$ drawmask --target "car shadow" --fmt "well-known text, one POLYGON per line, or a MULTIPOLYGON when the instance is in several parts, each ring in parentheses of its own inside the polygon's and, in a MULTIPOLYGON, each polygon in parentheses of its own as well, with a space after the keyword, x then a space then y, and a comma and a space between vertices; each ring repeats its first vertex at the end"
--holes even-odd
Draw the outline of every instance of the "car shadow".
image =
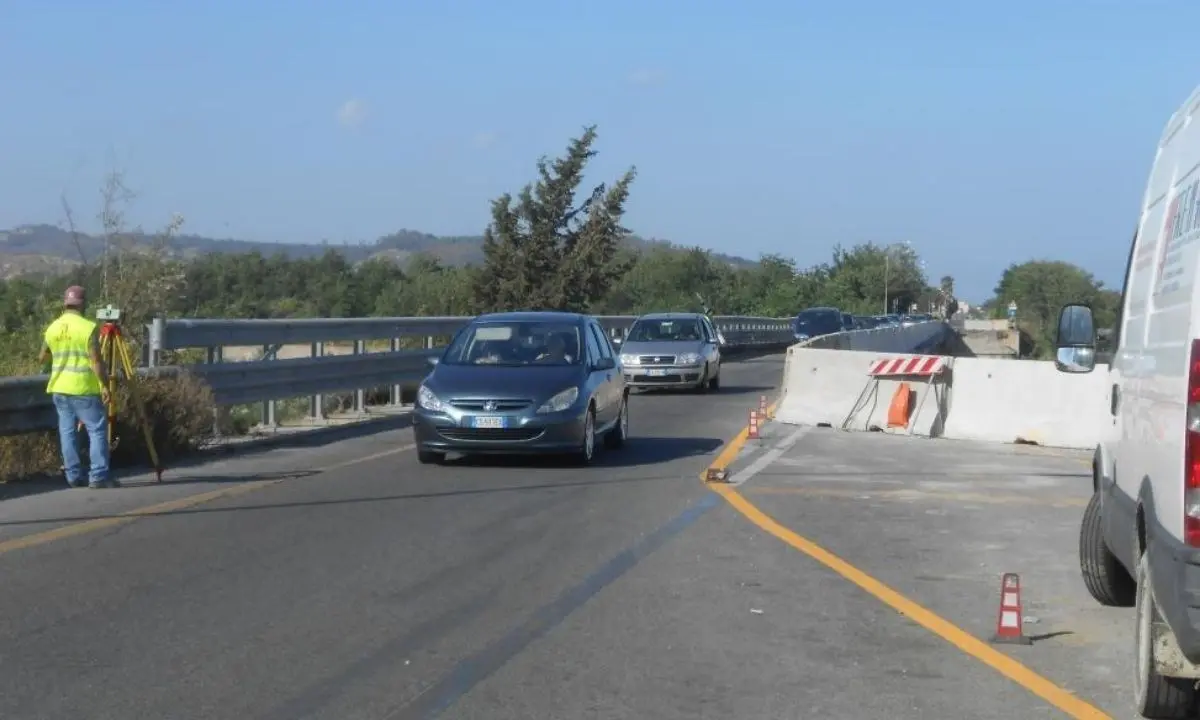
MULTIPOLYGON (((710 438, 660 437, 631 437, 622 448, 615 450, 609 449, 598 443, 594 467, 620 468, 665 463, 685 458, 710 455, 723 445, 723 440, 710 438)), ((501 455, 474 454, 458 455, 447 456, 446 465, 454 467, 514 467, 562 469, 573 466, 569 457, 551 455, 501 455)))
POLYGON ((657 396, 680 395, 709 396, 736 395, 758 392, 771 392, 777 389, 774 385, 765 384, 761 385, 722 385, 718 390, 710 390, 695 388, 641 388, 637 390, 634 396, 657 396))

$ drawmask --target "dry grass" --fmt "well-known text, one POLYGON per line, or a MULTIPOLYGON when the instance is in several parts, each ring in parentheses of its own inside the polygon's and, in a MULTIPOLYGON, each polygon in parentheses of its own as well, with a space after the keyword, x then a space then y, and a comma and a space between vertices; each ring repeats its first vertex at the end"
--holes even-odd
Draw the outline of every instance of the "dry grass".
MULTIPOLYGON (((200 447, 211 437, 213 429, 213 394, 204 382, 190 373, 182 372, 173 377, 140 380, 138 385, 144 404, 151 435, 161 460, 165 462, 192 452, 200 447)), ((117 422, 112 460, 115 466, 148 463, 149 455, 143 431, 138 422, 139 417, 128 388, 120 389, 117 398, 117 422)))
MULTIPOLYGON (((162 462, 183 456, 195 450, 211 436, 213 422, 212 407, 212 393, 204 383, 190 374, 182 373, 175 377, 140 380, 138 386, 144 402, 152 437, 162 462)), ((57 431, 45 431, 10 437, 0 437, 0 479, 10 481, 59 472, 61 457, 57 431)), ((143 431, 128 386, 122 386, 117 391, 117 417, 111 459, 113 468, 150 465, 150 458, 143 431)), ((81 432, 78 438, 86 458, 86 435, 81 432)))

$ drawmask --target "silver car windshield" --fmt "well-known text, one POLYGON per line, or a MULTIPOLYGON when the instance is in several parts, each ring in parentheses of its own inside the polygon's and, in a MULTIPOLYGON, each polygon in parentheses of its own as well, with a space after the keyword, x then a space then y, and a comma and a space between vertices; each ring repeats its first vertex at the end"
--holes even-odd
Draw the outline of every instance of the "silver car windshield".
POLYGON ((700 341, 704 336, 697 319, 643 319, 635 322, 626 338, 626 342, 659 342, 682 341, 700 341))

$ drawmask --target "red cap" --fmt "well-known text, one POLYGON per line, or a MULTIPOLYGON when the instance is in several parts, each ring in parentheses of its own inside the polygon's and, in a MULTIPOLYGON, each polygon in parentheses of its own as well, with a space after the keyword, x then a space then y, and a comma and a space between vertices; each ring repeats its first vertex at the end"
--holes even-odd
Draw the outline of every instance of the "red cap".
POLYGON ((64 305, 70 307, 81 307, 85 304, 86 294, 84 288, 80 286, 72 286, 67 288, 64 294, 64 305))

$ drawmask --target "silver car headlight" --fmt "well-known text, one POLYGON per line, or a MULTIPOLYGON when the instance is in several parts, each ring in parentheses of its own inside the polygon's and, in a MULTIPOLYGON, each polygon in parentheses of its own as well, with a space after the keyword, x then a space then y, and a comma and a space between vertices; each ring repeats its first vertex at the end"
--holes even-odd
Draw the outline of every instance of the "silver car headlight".
POLYGON ((635 355, 627 354, 620 354, 620 363, 623 365, 640 365, 639 356, 635 355))
POLYGON ((702 356, 697 353, 691 352, 678 355, 676 359, 676 363, 683 365, 695 365, 702 362, 702 356))
POLYGON ((444 410, 445 406, 439 398, 430 390, 423 383, 419 388, 417 394, 417 402, 419 406, 425 409, 436 412, 440 412, 444 410))
POLYGON ((556 394, 538 408, 537 413, 548 413, 561 412, 566 410, 573 406, 578 399, 579 395, 579 391, 577 387, 571 387, 556 394))

